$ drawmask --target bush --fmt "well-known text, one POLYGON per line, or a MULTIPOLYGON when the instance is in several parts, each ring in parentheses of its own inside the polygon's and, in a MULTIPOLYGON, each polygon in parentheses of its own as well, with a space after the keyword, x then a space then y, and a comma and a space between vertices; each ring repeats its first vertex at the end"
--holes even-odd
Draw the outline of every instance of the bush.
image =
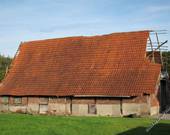
POLYGON ((10 63, 11 65, 12 58, 3 56, 4 55, 0 55, 0 81, 2 81, 4 77, 6 72, 6 68, 9 67, 10 63))

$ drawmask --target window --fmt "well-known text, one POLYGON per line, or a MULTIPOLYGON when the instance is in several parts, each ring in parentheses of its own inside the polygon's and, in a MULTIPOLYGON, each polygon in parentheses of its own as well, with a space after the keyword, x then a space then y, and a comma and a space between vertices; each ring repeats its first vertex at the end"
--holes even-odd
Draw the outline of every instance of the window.
POLYGON ((96 114, 96 105, 94 104, 89 104, 88 107, 88 113, 91 114, 96 114))
POLYGON ((8 104, 9 102, 9 97, 5 96, 3 96, 2 99, 2 103, 4 104, 8 104))
POLYGON ((46 104, 41 104, 39 105, 40 109, 39 107, 39 113, 42 114, 46 114, 48 111, 48 105, 46 104))
POLYGON ((22 98, 20 97, 14 97, 14 104, 21 104, 22 102, 22 98))

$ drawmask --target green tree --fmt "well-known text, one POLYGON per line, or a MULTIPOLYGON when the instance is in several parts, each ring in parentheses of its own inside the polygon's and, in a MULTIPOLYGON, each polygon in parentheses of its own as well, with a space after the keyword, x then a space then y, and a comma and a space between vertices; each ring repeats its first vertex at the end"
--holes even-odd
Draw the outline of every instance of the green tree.
POLYGON ((10 57, 6 57, 2 55, 0 55, 0 81, 2 81, 4 77, 6 72, 6 68, 10 66, 9 65, 11 64, 12 59, 10 57))
POLYGON ((170 76, 170 51, 166 52, 163 52, 162 55, 164 59, 164 64, 165 62, 164 67, 165 65, 170 76))

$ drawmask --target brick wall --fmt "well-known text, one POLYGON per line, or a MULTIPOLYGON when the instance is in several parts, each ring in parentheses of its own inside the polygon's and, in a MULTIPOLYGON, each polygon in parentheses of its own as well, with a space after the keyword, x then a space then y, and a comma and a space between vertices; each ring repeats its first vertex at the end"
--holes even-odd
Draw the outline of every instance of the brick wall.
POLYGON ((19 104, 14 103, 14 98, 16 97, 9 97, 9 103, 4 105, 4 103, 2 103, 2 97, 0 97, 0 111, 8 112, 6 111, 23 113, 38 114, 42 114, 63 115, 87 115, 91 116, 91 115, 112 116, 118 116, 135 114, 140 115, 146 114, 150 114, 150 110, 151 111, 155 109, 149 107, 154 107, 158 105, 157 102, 155 95, 145 95, 143 96, 127 98, 105 98, 99 97, 95 98, 89 97, 91 98, 83 97, 85 98, 75 97, 74 98, 68 97, 22 97, 22 102, 23 103, 19 104))

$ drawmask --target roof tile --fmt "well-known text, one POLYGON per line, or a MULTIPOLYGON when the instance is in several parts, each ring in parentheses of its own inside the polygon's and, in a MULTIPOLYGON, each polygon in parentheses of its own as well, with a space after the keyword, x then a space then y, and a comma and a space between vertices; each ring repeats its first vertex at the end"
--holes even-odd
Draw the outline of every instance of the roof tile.
POLYGON ((12 67, 0 87, 0 95, 9 95, 26 96, 31 95, 54 96, 88 95, 118 96, 131 96, 140 95, 144 93, 154 93, 156 85, 160 72, 160 65, 151 63, 145 58, 145 54, 147 39, 149 35, 149 31, 141 31, 137 32, 114 33, 108 35, 87 37, 72 37, 56 39, 43 40, 27 42, 23 43, 20 47, 18 56, 14 59, 12 67))

